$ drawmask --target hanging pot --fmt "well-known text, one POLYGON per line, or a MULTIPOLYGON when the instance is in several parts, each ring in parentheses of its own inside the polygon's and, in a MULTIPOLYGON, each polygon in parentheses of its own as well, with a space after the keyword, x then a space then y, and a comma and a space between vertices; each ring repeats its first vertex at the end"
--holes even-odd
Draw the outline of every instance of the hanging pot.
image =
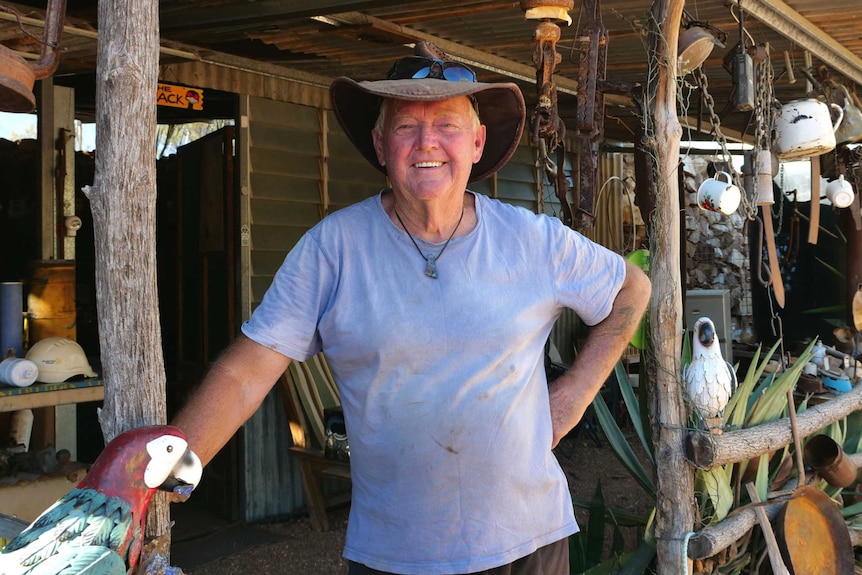
POLYGON ((49 0, 45 18, 45 26, 43 34, 41 54, 39 60, 31 64, 9 49, 0 45, 0 111, 21 113, 32 112, 36 105, 32 90, 36 80, 47 78, 55 72, 59 62, 59 42, 62 32, 65 14, 66 0, 49 0))
POLYGON ((811 98, 792 101, 783 105, 775 119, 772 151, 781 159, 790 159, 817 156, 833 150, 836 145, 835 130, 843 118, 843 109, 835 103, 828 105, 819 100, 811 98), (830 112, 830 108, 836 111, 837 119, 833 121, 830 112))
POLYGON ((706 28, 698 25, 693 25, 680 33, 678 40, 678 50, 677 71, 678 75, 684 75, 701 66, 716 46, 724 48, 725 44, 706 28))
POLYGON ((862 138, 862 112, 856 104, 847 87, 842 85, 841 87, 844 93, 843 119, 835 132, 836 142, 839 144, 859 142, 862 138))

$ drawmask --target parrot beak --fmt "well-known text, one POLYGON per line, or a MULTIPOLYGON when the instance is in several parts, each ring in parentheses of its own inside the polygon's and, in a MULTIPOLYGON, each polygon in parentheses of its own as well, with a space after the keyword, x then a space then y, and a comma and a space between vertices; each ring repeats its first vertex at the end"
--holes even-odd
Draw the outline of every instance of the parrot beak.
POLYGON ((202 465, 200 460, 196 454, 190 449, 186 449, 185 453, 173 469, 171 473, 163 483, 159 485, 158 489, 164 491, 172 492, 175 496, 174 501, 186 501, 200 481, 202 474, 202 465))
POLYGON ((699 325, 698 332, 698 339, 705 347, 709 347, 714 342, 715 338, 715 330, 713 324, 710 322, 704 322, 699 325))

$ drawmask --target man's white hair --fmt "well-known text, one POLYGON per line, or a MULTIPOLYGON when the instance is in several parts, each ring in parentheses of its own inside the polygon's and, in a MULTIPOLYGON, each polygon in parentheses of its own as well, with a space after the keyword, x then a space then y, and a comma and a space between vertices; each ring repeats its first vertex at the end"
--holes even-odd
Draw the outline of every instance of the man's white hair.
MULTIPOLYGON (((382 98, 380 108, 377 120, 372 130, 379 136, 382 135, 383 129, 388 115, 392 100, 391 98, 382 98)), ((481 122, 477 108, 478 106, 477 101, 471 96, 467 96, 471 103, 470 107, 472 126, 475 131, 481 124, 481 122)))

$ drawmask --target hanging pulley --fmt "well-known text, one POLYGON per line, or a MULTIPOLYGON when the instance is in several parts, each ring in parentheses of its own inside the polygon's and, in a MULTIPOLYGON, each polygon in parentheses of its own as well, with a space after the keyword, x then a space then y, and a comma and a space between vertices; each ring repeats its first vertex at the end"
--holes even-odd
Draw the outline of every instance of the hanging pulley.
POLYGON ((569 186, 565 171, 565 124, 559 116, 557 104, 557 93, 554 77, 556 67, 561 61, 561 57, 556 50, 556 45, 561 35, 559 24, 569 25, 572 21, 567 12, 574 7, 574 0, 521 0, 520 5, 528 20, 538 20, 533 38, 535 43, 533 62, 536 69, 537 104, 531 116, 529 125, 532 145, 538 150, 537 166, 541 174, 540 183, 546 177, 554 183, 555 193, 561 204, 561 219, 565 225, 572 226, 574 221, 572 208, 568 200, 569 186), (556 153, 557 161, 551 159, 551 153, 556 153))

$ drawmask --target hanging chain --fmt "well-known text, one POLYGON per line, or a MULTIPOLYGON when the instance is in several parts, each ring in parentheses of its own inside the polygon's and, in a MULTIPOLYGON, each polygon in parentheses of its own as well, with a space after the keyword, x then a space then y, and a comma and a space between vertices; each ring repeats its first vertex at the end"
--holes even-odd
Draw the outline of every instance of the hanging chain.
POLYGON ((774 114, 773 101, 774 103, 773 86, 774 75, 770 57, 767 49, 761 61, 755 64, 755 87, 756 91, 755 112, 755 136, 756 148, 764 150, 770 149, 770 135, 773 124, 774 114))
POLYGON ((721 147, 723 157, 727 163, 735 185, 742 191, 740 213, 749 220, 756 216, 757 210, 750 191, 745 189, 742 181, 740 172, 734 167, 731 160, 732 156, 728 150, 726 138, 721 130, 721 121, 715 110, 715 103, 708 89, 708 79, 701 67, 692 71, 706 106, 713 132, 721 147))

